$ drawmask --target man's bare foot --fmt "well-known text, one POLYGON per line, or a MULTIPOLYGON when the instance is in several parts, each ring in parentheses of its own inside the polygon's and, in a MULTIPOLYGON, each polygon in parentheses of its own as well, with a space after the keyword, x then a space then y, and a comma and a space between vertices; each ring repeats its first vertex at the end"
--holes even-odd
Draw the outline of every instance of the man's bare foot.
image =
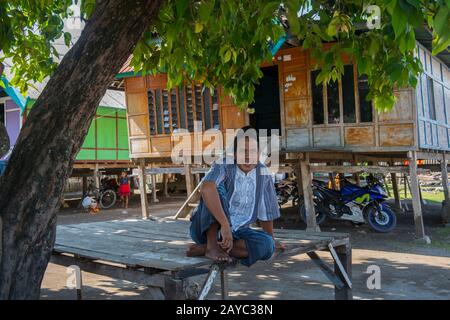
POLYGON ((190 257, 200 256, 204 256, 206 251, 206 245, 196 244, 192 244, 194 245, 189 246, 187 250, 186 251, 186 255, 190 257))
POLYGON ((232 260, 230 256, 218 245, 210 247, 207 247, 205 252, 205 256, 217 262, 231 262, 232 260))

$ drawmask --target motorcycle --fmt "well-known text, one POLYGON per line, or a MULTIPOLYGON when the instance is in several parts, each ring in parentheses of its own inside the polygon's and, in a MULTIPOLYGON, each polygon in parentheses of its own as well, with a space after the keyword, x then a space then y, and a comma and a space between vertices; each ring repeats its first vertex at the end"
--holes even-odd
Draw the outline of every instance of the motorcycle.
MULTIPOLYGON (((313 180, 313 197, 315 206, 316 220, 318 226, 328 218, 339 220, 348 220, 355 224, 363 224, 367 223, 373 229, 378 232, 385 233, 392 231, 396 225, 396 215, 385 202, 387 195, 381 182, 371 175, 367 179, 367 186, 363 187, 350 183, 345 178, 341 179, 341 190, 339 191, 328 188, 325 182, 317 180, 313 180)), ((302 205, 301 212, 303 219, 306 220, 306 211, 304 205, 302 205)))
POLYGON ((275 187, 278 200, 278 203, 280 207, 289 201, 292 201, 292 206, 298 206, 299 204, 299 195, 298 191, 297 184, 295 181, 289 180, 282 180, 276 183, 275 182, 275 187))

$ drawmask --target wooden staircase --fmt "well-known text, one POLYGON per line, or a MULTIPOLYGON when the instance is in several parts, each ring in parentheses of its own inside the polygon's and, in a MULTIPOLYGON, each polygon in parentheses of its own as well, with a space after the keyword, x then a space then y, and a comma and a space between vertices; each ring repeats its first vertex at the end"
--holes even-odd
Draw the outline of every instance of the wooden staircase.
POLYGON ((191 194, 189 195, 187 199, 180 208, 177 212, 173 218, 176 219, 189 219, 193 209, 197 207, 201 197, 200 189, 202 184, 202 180, 195 188, 191 194))

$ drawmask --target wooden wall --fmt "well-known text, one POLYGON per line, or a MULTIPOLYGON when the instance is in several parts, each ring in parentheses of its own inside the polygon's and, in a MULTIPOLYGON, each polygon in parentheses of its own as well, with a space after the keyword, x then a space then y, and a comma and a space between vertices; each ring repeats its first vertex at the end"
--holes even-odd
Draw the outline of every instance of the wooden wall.
MULTIPOLYGON (((372 107, 372 122, 363 122, 360 107, 357 70, 353 65, 353 73, 355 113, 355 121, 344 123, 343 116, 345 105, 343 94, 343 85, 339 82, 339 94, 340 122, 315 124, 313 122, 311 73, 314 69, 315 65, 307 51, 300 48, 281 49, 272 61, 261 66, 277 65, 279 74, 281 121, 281 146, 286 152, 306 151, 337 150, 355 152, 400 152, 422 148, 442 149, 446 150, 450 149, 449 137, 450 133, 450 93, 449 82, 450 78, 448 68, 419 45, 419 55, 424 65, 425 72, 420 79, 417 90, 410 88, 396 90, 397 103, 391 112, 378 114, 372 107), (436 110, 436 121, 429 116, 426 80, 427 75, 433 79, 436 110)), ((170 134, 150 134, 147 91, 166 87, 166 75, 161 74, 154 76, 126 78, 126 97, 128 112, 130 152, 132 158, 147 157, 170 157, 174 142, 170 134)), ((229 97, 224 96, 219 89, 219 103, 220 129, 239 128, 248 123, 248 116, 237 108, 229 97)), ((343 56, 345 64, 351 66, 353 62, 343 56)), ((327 101, 327 90, 324 90, 323 99, 327 101)))
MULTIPOLYGON (((372 122, 360 122, 359 95, 357 88, 357 72, 355 67, 353 68, 354 76, 354 93, 356 121, 349 123, 343 123, 343 108, 342 85, 339 86, 340 123, 333 123, 313 124, 311 73, 316 63, 309 57, 308 52, 299 48, 294 48, 286 50, 281 50, 279 59, 282 71, 283 87, 282 91, 285 117, 284 118, 283 143, 286 151, 328 150, 332 149, 354 151, 403 151, 415 148, 416 144, 415 121, 415 111, 414 91, 410 89, 396 91, 397 102, 393 111, 389 113, 377 114, 373 109, 372 122)), ((349 65, 353 64, 347 57, 343 57, 344 63, 349 65)), ((325 89, 323 100, 327 99, 325 89)))
POLYGON ((418 125, 419 147, 425 149, 446 150, 450 150, 450 72, 447 66, 438 59, 432 56, 428 50, 419 44, 417 53, 422 63, 424 71, 419 80, 415 93, 415 97, 418 108, 418 125), (434 99, 434 112, 431 108, 434 99))
MULTIPOLYGON (((178 142, 173 139, 173 130, 169 133, 165 133, 151 134, 149 118, 149 90, 166 89, 167 82, 167 78, 165 74, 159 74, 154 76, 136 77, 125 78, 125 83, 129 136, 129 140, 130 154, 131 158, 163 158, 171 156, 171 151, 178 142)), ((246 117, 245 113, 239 110, 237 106, 232 103, 232 99, 223 95, 218 89, 218 95, 220 130, 240 128, 246 124, 246 117)), ((186 105, 186 96, 183 97, 177 93, 177 101, 181 103, 179 99, 183 99, 186 105)), ((203 143, 203 149, 210 143, 203 143)), ((184 117, 188 118, 186 112, 184 117)), ((182 111, 177 107, 178 112, 182 111)), ((193 139, 191 143, 193 146, 193 139)))

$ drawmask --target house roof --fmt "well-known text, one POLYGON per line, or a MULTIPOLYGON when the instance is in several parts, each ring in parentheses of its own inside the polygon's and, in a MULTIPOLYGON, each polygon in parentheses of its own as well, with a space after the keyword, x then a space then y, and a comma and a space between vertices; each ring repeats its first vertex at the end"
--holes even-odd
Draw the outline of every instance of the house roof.
MULTIPOLYGON (((416 40, 420 43, 431 52, 432 50, 432 43, 433 37, 432 33, 428 28, 424 27, 423 28, 419 28, 415 29, 415 32, 416 40)), ((437 56, 441 61, 445 63, 447 67, 450 67, 450 52, 449 47, 438 54, 437 56)))

